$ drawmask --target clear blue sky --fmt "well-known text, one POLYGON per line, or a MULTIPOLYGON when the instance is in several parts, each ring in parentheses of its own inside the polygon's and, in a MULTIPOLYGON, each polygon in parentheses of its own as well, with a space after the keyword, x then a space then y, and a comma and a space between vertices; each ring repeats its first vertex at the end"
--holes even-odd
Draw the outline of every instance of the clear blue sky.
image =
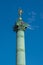
POLYGON ((0 65, 16 65, 16 34, 17 33, 13 32, 13 26, 16 21, 16 20, 18 17, 18 8, 22 8, 24 12, 23 16, 23 20, 28 23, 29 23, 33 26, 38 26, 40 27, 34 30, 29 30, 28 28, 25 32, 25 37, 26 35, 25 41, 26 39, 25 43, 26 47, 26 65, 43 65, 43 0, 0 0, 0 65))

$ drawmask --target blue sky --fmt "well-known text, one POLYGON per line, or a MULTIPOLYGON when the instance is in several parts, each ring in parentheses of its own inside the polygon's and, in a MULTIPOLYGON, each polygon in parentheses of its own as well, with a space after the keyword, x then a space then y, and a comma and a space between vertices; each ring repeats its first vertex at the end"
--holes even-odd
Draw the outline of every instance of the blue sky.
POLYGON ((16 32, 13 32, 13 26, 15 23, 18 17, 18 8, 22 8, 24 12, 22 18, 23 16, 23 20, 28 23, 31 23, 29 24, 35 28, 36 29, 32 30, 27 29, 25 32, 25 38, 26 36, 25 40, 26 54, 26 65, 43 65, 43 0, 0 0, 0 65, 16 65, 16 32), (36 27, 39 26, 39 28, 36 27))

